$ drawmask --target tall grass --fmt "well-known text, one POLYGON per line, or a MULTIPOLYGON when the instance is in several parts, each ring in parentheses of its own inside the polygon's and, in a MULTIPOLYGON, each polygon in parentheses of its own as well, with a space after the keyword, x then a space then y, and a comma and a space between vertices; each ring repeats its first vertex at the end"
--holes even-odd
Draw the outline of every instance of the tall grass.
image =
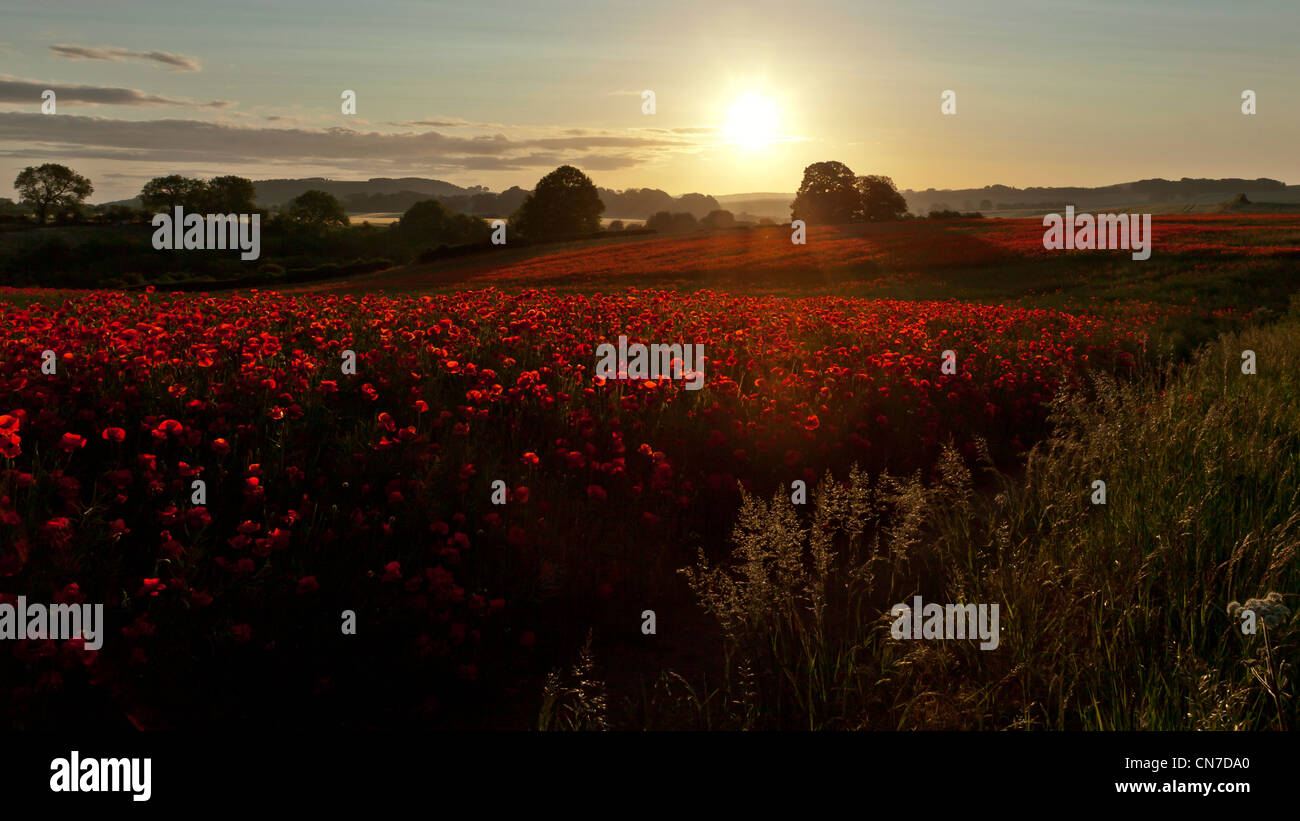
POLYGON ((936 482, 852 473, 843 484, 827 476, 802 514, 781 494, 767 503, 746 494, 727 564, 710 566, 702 554, 697 566, 683 570, 698 602, 720 624, 723 680, 703 698, 691 690, 697 724, 731 728, 1138 729, 1289 729, 1298 726, 1295 680, 1300 557, 1300 304, 1276 324, 1224 336, 1171 374, 1123 384, 1100 376, 1089 397, 1059 397, 1053 407, 1054 436, 1031 451, 1023 476, 998 474, 985 459, 973 474, 955 454, 947 454, 936 482), (1000 646, 984 652, 975 641, 898 641, 889 636, 889 607, 916 594, 928 602, 999 604, 1002 629, 1000 646), (1273 617, 1248 636, 1231 604, 1272 594, 1273 617), (1244 350, 1256 352, 1258 374, 1241 373, 1244 350), (1092 503, 1094 479, 1106 482, 1106 504, 1092 503))

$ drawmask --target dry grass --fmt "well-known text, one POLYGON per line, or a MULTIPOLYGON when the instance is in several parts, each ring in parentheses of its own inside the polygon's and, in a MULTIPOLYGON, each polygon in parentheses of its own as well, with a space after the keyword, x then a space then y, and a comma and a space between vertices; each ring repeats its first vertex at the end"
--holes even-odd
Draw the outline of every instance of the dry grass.
POLYGON ((656 704, 695 726, 739 728, 1080 729, 1104 730, 1287 729, 1297 726, 1295 683, 1300 555, 1300 314, 1294 308, 1280 323, 1223 337, 1165 380, 1123 384, 1100 378, 1090 400, 1062 397, 1053 408, 1056 435, 1032 452, 1024 475, 1013 478, 984 467, 974 476, 953 453, 944 460, 940 479, 932 483, 853 473, 843 485, 827 476, 803 515, 782 494, 765 503, 746 494, 728 563, 683 569, 699 603, 723 627, 723 679, 714 690, 684 682, 658 688, 656 704), (917 594, 932 602, 999 604, 1003 634, 998 649, 982 652, 974 641, 895 641, 889 636, 889 606, 917 594), (1281 606, 1255 635, 1244 635, 1228 603, 1268 595, 1281 606), (1255 376, 1240 372, 1243 350, 1254 350, 1259 364, 1255 376), (1106 505, 1091 503, 1093 480, 1107 482, 1106 505))

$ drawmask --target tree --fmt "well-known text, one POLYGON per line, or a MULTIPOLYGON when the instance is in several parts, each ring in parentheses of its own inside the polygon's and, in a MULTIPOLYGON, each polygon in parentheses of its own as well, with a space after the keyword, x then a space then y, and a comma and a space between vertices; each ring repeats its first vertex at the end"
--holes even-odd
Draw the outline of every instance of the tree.
POLYGON ((663 233, 670 231, 672 227, 672 216, 671 212, 664 210, 656 212, 646 219, 644 227, 648 229, 663 233))
POLYGON ((257 210, 255 205, 256 189, 251 181, 242 177, 230 175, 215 177, 206 183, 203 199, 204 207, 208 213, 227 214, 250 214, 257 210))
POLYGON ((708 230, 714 230, 731 228, 735 226, 736 222, 734 215, 730 211, 720 209, 709 212, 704 218, 700 220, 700 226, 708 230))
POLYGON ((427 199, 411 205, 397 222, 397 232, 408 240, 422 240, 426 239, 435 241, 441 238, 446 223, 451 213, 442 203, 432 199, 427 199))
POLYGON ((492 230, 482 219, 471 215, 454 213, 438 201, 430 199, 413 204, 403 215, 396 225, 396 231, 403 241, 423 247, 428 247, 439 243, 456 244, 487 240, 492 230))
POLYGON ((154 212, 170 212, 178 205, 187 211, 198 212, 203 210, 207 193, 207 185, 200 179, 185 177, 180 174, 153 178, 144 185, 139 196, 145 209, 154 212))
POLYGON ((604 210, 604 205, 592 180, 576 167, 565 165, 544 176, 511 217, 511 229, 528 239, 546 239, 598 232, 600 226, 600 217, 604 210))
POLYGON ((606 228, 606 231, 613 232, 624 231, 625 226, 622 220, 616 219, 610 222, 606 228))
POLYGON ((57 164, 45 164, 37 167, 26 167, 15 179, 14 186, 21 196, 21 200, 35 211, 39 225, 44 225, 48 212, 60 213, 65 210, 79 207, 94 190, 90 180, 65 166, 57 164))
POLYGON ((879 175, 868 175, 858 178, 856 183, 860 198, 860 209, 859 218, 864 221, 885 221, 901 219, 908 211, 906 200, 898 191, 890 177, 879 175))
POLYGON ((687 193, 678 198, 673 204, 674 209, 688 212, 698 219, 702 218, 713 211, 720 210, 720 205, 714 197, 697 193, 687 193))
POLYGON ((667 211, 659 211, 648 218, 645 224, 646 228, 662 233, 682 233, 694 230, 698 226, 695 217, 690 212, 683 212, 671 213, 667 211))
POLYGON ((313 189, 305 192, 292 200, 286 212, 287 218, 292 222, 315 228, 344 227, 349 226, 349 220, 343 207, 337 198, 326 192, 313 189))
POLYGON ((792 206, 792 218, 818 224, 828 224, 852 222, 859 217, 861 209, 861 195, 856 185, 857 179, 852 171, 842 163, 835 161, 825 161, 812 164, 805 168, 803 180, 792 206))

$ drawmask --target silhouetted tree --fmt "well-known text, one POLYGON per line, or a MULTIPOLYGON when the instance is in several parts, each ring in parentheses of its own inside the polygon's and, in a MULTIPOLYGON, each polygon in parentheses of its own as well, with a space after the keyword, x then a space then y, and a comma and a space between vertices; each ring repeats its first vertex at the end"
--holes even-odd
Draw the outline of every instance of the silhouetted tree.
POLYGON ((687 212, 671 213, 667 211, 661 211, 652 215, 645 223, 645 227, 661 233, 682 233, 692 231, 697 227, 697 223, 693 215, 687 212))
POLYGON ((256 209, 254 202, 256 194, 255 186, 250 180, 238 176, 228 175, 213 178, 206 183, 202 198, 205 210, 210 213, 230 214, 228 213, 244 214, 253 213, 256 209))
POLYGON ((595 185, 583 172, 572 166, 565 165, 544 176, 510 218, 511 230, 529 239, 543 239, 597 232, 600 226, 600 217, 604 209, 595 185))
POLYGON ((714 230, 730 228, 735 226, 736 222, 734 215, 728 210, 719 209, 710 212, 704 218, 700 220, 700 226, 708 230, 714 230))
POLYGON ((454 213, 440 202, 430 199, 415 203, 406 211, 396 225, 396 231, 403 241, 421 247, 430 247, 436 244, 459 244, 485 240, 491 235, 491 228, 481 219, 472 215, 454 213))
POLYGON ((145 209, 149 211, 158 212, 170 211, 179 205, 187 211, 199 212, 204 209, 207 186, 202 180, 178 175, 169 175, 152 179, 143 186, 139 196, 145 209))
POLYGON ((712 212, 720 209, 720 205, 712 196, 696 193, 690 193, 680 196, 673 204, 674 213, 680 211, 689 212, 695 219, 700 219, 712 212))
POLYGON ((57 164, 44 164, 40 166, 24 168, 16 177, 14 187, 21 196, 21 200, 35 212, 39 224, 45 224, 47 214, 53 209, 56 214, 68 209, 77 209, 94 190, 90 180, 65 166, 57 164))
POLYGON ((285 214, 290 221, 302 225, 316 228, 345 227, 349 225, 349 220, 343 207, 336 197, 326 192, 312 189, 305 192, 292 200, 285 214))
POLYGON ((851 222, 858 218, 861 208, 861 196, 856 184, 857 180, 853 172, 844 164, 836 161, 825 161, 812 164, 805 168, 803 180, 792 206, 792 219, 800 219, 810 223, 829 224, 851 222))
POLYGON ((889 177, 880 175, 868 175, 857 178, 856 186, 860 196, 860 210, 858 218, 864 221, 885 221, 901 219, 908 210, 906 201, 889 177))
POLYGON ((671 231, 672 227, 672 214, 668 211, 658 211, 646 219, 645 228, 664 233, 671 231))

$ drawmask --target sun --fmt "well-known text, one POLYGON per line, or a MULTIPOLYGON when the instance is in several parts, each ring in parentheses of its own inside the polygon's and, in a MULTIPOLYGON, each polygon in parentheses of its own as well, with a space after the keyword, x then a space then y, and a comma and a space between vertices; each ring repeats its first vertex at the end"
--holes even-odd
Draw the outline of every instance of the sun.
POLYGON ((739 97, 734 100, 728 111, 723 133, 727 139, 744 148, 750 149, 761 148, 775 141, 778 137, 778 110, 773 102, 760 94, 750 93, 739 97))

